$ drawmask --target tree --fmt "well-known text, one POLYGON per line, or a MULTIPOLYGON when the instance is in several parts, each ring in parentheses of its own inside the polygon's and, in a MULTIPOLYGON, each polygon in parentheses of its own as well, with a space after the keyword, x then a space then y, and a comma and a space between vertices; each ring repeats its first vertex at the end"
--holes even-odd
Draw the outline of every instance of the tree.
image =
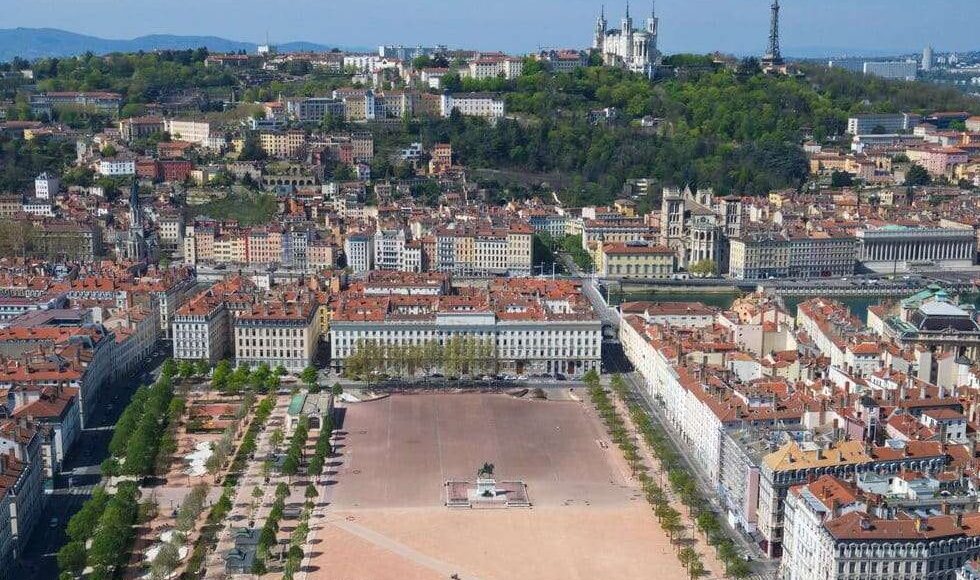
POLYGON ((732 541, 726 538, 717 545, 716 549, 719 559, 725 564, 726 570, 726 575, 729 574, 730 569, 734 563, 740 561, 739 554, 732 541))
POLYGON ((696 524, 699 530, 705 535, 706 539, 710 542, 713 536, 719 531, 720 527, 717 519, 714 514, 709 511, 703 511, 696 517, 696 524))
POLYGON ((229 377, 227 390, 232 393, 238 393, 242 391, 249 382, 251 372, 247 364, 239 364, 231 374, 229 377))
POLYGON ((180 558, 178 546, 171 542, 166 542, 160 548, 156 556, 151 564, 151 578, 154 580, 164 580, 170 576, 179 564, 180 558))
POLYGON ((282 464, 282 473, 290 477, 296 475, 298 471, 300 460, 298 456, 292 453, 288 453, 282 464))
POLYGON ((85 568, 86 564, 86 554, 85 543, 82 541, 71 541, 63 546, 57 553, 58 566, 61 571, 71 573, 73 577, 80 577, 85 568))
POLYGON ((249 131, 246 135, 243 144, 241 153, 239 155, 238 159, 242 161, 260 161, 266 159, 267 155, 265 151, 260 145, 258 134, 253 131, 249 131))
POLYGON ((231 373, 231 363, 227 360, 221 360, 215 368, 212 374, 212 386, 219 391, 223 391, 227 389, 229 380, 231 373))
POLYGON ((177 373, 179 377, 183 380, 187 380, 194 376, 195 372, 195 365, 189 360, 181 360, 178 364, 178 368, 177 373))
POLYGON ((300 378, 307 387, 312 390, 317 385, 318 379, 318 370, 313 366, 311 365, 304 368, 300 375, 300 378))
POLYGON ((717 263, 711 260, 701 260, 691 265, 688 270, 693 275, 699 277, 714 277, 717 273, 718 268, 717 263))
POLYGON ((177 366, 175 362, 172 358, 167 358, 163 363, 161 367, 161 377, 173 378, 177 371, 177 366))
POLYGON ((678 559, 685 568, 689 568, 692 563, 700 557, 697 552, 692 546, 684 546, 678 554, 678 559))
POLYGON ((103 476, 108 477, 114 477, 120 475, 120 465, 118 459, 111 457, 103 461, 100 465, 100 471, 103 476))
POLYGON ((82 508, 74 515, 69 519, 66 531, 67 535, 70 540, 83 542, 89 538, 95 529, 102 514, 110 498, 102 487, 96 487, 93 491, 91 498, 83 504, 82 508))
POLYGON ((313 476, 319 476, 322 472, 324 464, 324 455, 317 453, 309 460, 308 465, 308 473, 313 476))
POLYGON ((313 484, 308 484, 305 491, 305 497, 308 499, 314 499, 318 497, 318 492, 313 484))
POLYGON ((276 428, 270 436, 270 444, 274 449, 278 449, 284 440, 284 435, 282 429, 276 428))
POLYGON ((688 566, 688 570, 689 578, 693 580, 702 576, 706 571, 704 566, 699 557, 690 562, 688 566))
POLYGON ((343 387, 339 382, 335 382, 331 389, 331 392, 334 397, 340 397, 344 392, 343 387))
POLYGON ((838 188, 849 187, 853 185, 853 177, 850 173, 841 171, 834 171, 831 176, 831 187, 838 188))
POLYGON ((922 166, 914 162, 908 169, 906 173, 905 185, 912 186, 921 186, 931 184, 931 177, 927 170, 922 166))
POLYGON ((751 569, 748 563, 744 559, 738 558, 726 565, 726 574, 731 577, 737 579, 743 579, 748 577, 751 573, 751 569))
POLYGON ((683 530, 683 525, 681 522, 680 515, 675 509, 669 508, 663 511, 660 518, 660 525, 668 535, 669 539, 673 541, 675 535, 683 530))
POLYGON ((203 359, 196 362, 195 368, 195 374, 200 377, 203 378, 207 376, 211 369, 209 362, 203 359))

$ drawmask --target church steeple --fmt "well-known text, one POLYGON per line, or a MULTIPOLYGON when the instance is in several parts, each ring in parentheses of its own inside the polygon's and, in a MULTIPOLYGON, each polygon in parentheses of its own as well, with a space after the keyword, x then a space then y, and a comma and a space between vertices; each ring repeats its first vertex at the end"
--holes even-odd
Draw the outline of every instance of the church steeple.
POLYGON ((130 205, 129 212, 130 223, 128 231, 121 249, 126 258, 135 262, 142 262, 147 256, 146 233, 143 228, 141 206, 139 198, 139 186, 138 181, 135 177, 132 183, 129 200, 130 205))
POLYGON ((593 49, 602 50, 604 45, 607 27, 607 23, 604 10, 604 3, 601 7, 600 14, 596 21, 593 43, 593 49))
POLYGON ((139 191, 138 180, 134 178, 132 184, 129 201, 130 205, 130 221, 131 219, 130 227, 135 228, 141 226, 141 211, 139 197, 139 191))
POLYGON ((627 1, 626 7, 626 11, 625 16, 622 22, 622 33, 625 35, 629 35, 633 30, 633 26, 632 19, 630 13, 630 5, 627 1))

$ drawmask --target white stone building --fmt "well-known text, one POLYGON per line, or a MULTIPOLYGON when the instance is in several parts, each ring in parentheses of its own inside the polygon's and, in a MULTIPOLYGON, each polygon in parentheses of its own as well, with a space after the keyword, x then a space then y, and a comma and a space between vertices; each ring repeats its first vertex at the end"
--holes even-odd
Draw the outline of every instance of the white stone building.
POLYGON ((602 56, 604 64, 624 68, 632 72, 643 74, 651 78, 655 76, 656 66, 662 62, 662 56, 657 46, 659 20, 652 10, 644 29, 635 28, 627 5, 626 14, 619 29, 607 29, 607 23, 603 10, 596 22, 592 48, 602 56))

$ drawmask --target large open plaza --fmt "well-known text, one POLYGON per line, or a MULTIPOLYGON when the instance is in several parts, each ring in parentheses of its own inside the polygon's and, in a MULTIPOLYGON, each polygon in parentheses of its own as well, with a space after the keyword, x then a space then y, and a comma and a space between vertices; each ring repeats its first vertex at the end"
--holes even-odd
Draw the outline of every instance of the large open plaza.
POLYGON ((681 578, 685 575, 648 505, 629 478, 629 469, 587 402, 584 391, 572 394, 563 392, 559 400, 515 398, 506 394, 402 394, 347 406, 337 441, 335 485, 329 485, 327 514, 314 541, 313 570, 331 570, 331 577, 344 580, 373 579, 447 578, 456 573, 461 578, 573 578, 640 577, 650 570, 661 570, 661 578, 681 578), (446 480, 475 480, 477 470, 486 462, 494 464, 496 479, 525 481, 532 508, 458 509, 444 507, 446 480))

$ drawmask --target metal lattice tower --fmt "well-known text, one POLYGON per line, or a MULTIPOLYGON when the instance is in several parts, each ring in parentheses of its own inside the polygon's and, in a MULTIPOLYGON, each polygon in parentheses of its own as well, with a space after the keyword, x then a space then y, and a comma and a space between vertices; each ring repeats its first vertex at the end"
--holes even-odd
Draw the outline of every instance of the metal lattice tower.
POLYGON ((764 60, 772 64, 782 64, 782 60, 780 47, 779 28, 779 10, 780 12, 779 0, 773 0, 771 7, 771 20, 768 50, 764 60))

